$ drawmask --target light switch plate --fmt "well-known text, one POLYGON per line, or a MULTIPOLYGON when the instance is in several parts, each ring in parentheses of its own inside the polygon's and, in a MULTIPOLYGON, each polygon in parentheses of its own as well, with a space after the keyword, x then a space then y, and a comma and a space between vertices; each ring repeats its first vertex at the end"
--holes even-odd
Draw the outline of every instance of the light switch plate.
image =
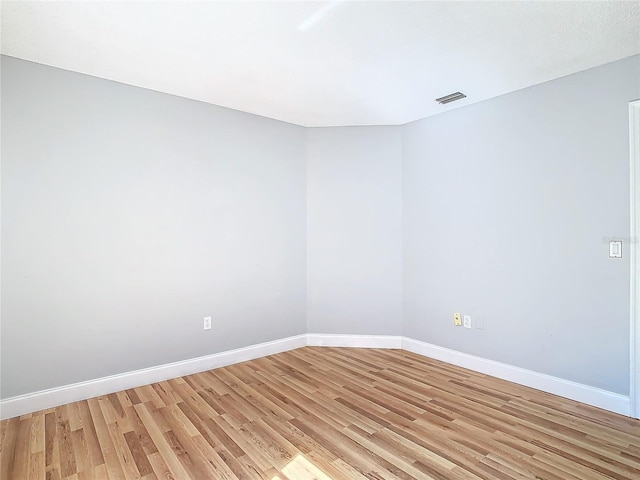
POLYGON ((610 246, 609 257, 612 258, 622 258, 622 241, 610 241, 610 246))

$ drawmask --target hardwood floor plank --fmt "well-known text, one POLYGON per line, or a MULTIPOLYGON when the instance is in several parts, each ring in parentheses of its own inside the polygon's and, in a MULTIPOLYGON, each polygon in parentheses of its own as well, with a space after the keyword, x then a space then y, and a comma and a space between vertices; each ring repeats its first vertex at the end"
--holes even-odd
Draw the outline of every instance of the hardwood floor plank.
POLYGON ((392 478, 395 480, 408 477, 403 473, 373 451, 368 450, 359 443, 343 433, 344 432, 335 429, 326 424, 316 417, 310 416, 293 420, 290 422, 300 430, 311 436, 328 450, 335 456, 343 459, 349 463, 357 470, 367 476, 373 474, 382 475, 386 478, 392 478))
POLYGON ((78 473, 83 472, 89 472, 93 470, 93 466, 90 459, 89 452, 83 429, 79 427, 79 429, 71 431, 71 444, 74 451, 74 457, 76 461, 78 473))
POLYGON ((60 469, 62 477, 68 477, 75 474, 77 472, 77 468, 74 449, 72 444, 71 431, 68 418, 65 410, 64 416, 58 418, 58 430, 60 437, 60 469))
POLYGON ((122 431, 118 423, 114 422, 107 425, 107 429, 115 449, 118 453, 117 457, 123 472, 124 472, 125 478, 130 479, 140 479, 141 477, 134 460, 131 452, 126 442, 122 431))
POLYGON ((15 441, 15 449, 13 453, 15 460, 13 468, 14 474, 19 478, 27 478, 29 474, 29 444, 32 421, 32 417, 28 417, 22 416, 17 427, 17 437, 15 441))
POLYGON ((218 451, 201 436, 192 437, 192 440, 202 455, 209 463, 215 474, 214 478, 218 478, 226 480, 233 480, 237 478, 242 478, 244 474, 242 467, 238 461, 233 456, 224 454, 221 456, 218 451))
POLYGON ((153 469, 150 464, 146 453, 143 448, 138 436, 135 432, 130 431, 125 433, 124 434, 125 441, 128 446, 134 461, 141 476, 143 477, 153 473, 153 469))
POLYGON ((54 467, 59 466, 59 438, 57 432, 56 412, 50 412, 45 414, 45 466, 47 471, 51 471, 54 467))
MULTIPOLYGON (((150 412, 146 404, 142 403, 134 406, 139 417, 145 426, 152 440, 158 451, 157 453, 162 459, 167 468, 170 472, 174 479, 191 478, 175 454, 167 439, 165 439, 164 430, 156 423, 155 418, 150 412)), ((159 461, 151 462, 153 466, 159 464, 159 461)))
POLYGON ((36 414, 32 418, 29 446, 29 452, 33 454, 41 452, 44 453, 45 445, 45 416, 41 413, 36 414))
POLYGON ((46 473, 45 468, 45 464, 44 451, 39 451, 34 453, 30 454, 29 463, 29 480, 44 480, 46 473))
POLYGON ((150 455, 157 452, 157 448, 153 442, 144 424, 139 417, 134 405, 138 405, 139 404, 133 404, 128 411, 128 414, 130 418, 130 421, 134 428, 133 432, 134 432, 146 455, 150 455))
POLYGON ((20 422, 20 418, 16 417, 2 422, 2 444, 0 444, 0 478, 9 478, 10 474, 14 471, 15 459, 16 439, 18 435, 18 426, 20 422))
POLYGON ((87 447, 92 466, 96 467, 104 463, 104 458, 101 450, 92 416, 87 402, 85 401, 78 402, 80 415, 82 422, 85 441, 87 442, 87 447))
POLYGON ((147 458, 152 468, 157 479, 168 479, 177 480, 163 459, 159 452, 154 452, 156 453, 149 454, 147 458))
POLYGON ((108 476, 112 480, 125 480, 125 475, 120 464, 119 459, 120 452, 116 451, 104 417, 97 398, 87 400, 90 413, 93 420, 98 441, 102 453, 108 476))
MULTIPOLYGON (((217 478, 215 470, 211 468, 211 465, 204 459, 187 433, 177 428, 164 433, 164 435, 167 441, 180 463, 188 474, 188 478, 217 478)), ((168 416, 170 416, 167 406, 161 411, 168 416)))
POLYGON ((401 350, 352 349, 319 347, 307 347, 210 371, 147 385, 10 419, 0 422, 0 478, 14 480, 312 480, 395 480, 404 479, 467 480, 635 480, 640 478, 640 422, 589 406, 401 350))

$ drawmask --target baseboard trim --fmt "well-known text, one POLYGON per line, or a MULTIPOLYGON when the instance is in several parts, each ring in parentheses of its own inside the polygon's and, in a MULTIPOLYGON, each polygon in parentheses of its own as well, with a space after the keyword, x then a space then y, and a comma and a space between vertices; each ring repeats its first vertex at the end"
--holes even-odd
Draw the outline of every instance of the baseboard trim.
POLYGON ((405 337, 376 335, 308 334, 304 334, 201 357, 59 387, 10 398, 0 401, 0 419, 6 419, 65 404, 136 387, 234 364, 306 346, 402 349, 428 357, 577 401, 627 416, 631 416, 631 402, 630 397, 578 383, 468 354, 405 337))
POLYGON ((36 392, 24 395, 13 397, 0 401, 0 419, 5 419, 82 400, 123 390, 226 366, 302 347, 307 345, 307 335, 295 336, 186 360, 138 370, 36 392))
POLYGON ((402 337, 398 336, 372 335, 365 335, 323 334, 313 333, 307 335, 307 346, 313 346, 336 347, 363 348, 402 349, 402 337))
POLYGON ((472 355, 412 339, 404 337, 402 341, 402 349, 445 362, 536 389, 627 416, 631 415, 631 404, 630 397, 571 381, 472 355))

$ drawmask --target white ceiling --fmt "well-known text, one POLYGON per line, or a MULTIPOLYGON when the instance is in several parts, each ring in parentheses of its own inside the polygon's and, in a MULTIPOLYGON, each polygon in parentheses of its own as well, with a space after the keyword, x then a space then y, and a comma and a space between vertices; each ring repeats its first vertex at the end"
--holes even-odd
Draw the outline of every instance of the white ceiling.
POLYGON ((326 2, 2 2, 2 50, 3 54, 307 126, 402 124, 632 55, 640 53, 640 2, 408 2, 338 1, 326 2), (460 90, 469 97, 444 107, 433 99, 460 90))

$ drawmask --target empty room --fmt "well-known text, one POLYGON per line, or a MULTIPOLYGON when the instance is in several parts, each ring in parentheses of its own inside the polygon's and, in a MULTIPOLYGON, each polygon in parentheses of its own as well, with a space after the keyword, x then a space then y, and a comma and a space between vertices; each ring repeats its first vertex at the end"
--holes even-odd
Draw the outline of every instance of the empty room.
POLYGON ((1 95, 0 480, 371 480, 442 479, 635 480, 640 476, 640 2, 636 1, 331 1, 1 1, 1 95))

